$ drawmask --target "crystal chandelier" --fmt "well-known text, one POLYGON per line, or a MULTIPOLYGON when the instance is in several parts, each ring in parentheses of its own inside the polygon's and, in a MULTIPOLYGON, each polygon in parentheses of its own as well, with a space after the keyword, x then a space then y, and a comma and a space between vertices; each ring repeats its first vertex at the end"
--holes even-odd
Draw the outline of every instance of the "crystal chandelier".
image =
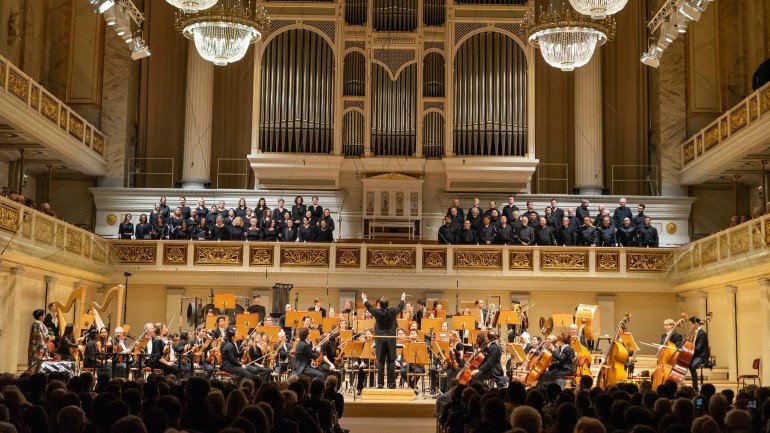
POLYGON ((180 9, 186 13, 192 13, 207 9, 215 5, 219 0, 165 0, 170 4, 175 7, 180 9))
POLYGON ((580 13, 584 15, 590 16, 594 19, 603 19, 610 15, 617 13, 624 8, 628 0, 569 0, 573 8, 580 13))
POLYGON ((592 57, 596 47, 602 45, 610 39, 614 38, 615 28, 615 21, 611 18, 606 18, 602 20, 591 20, 580 14, 556 0, 551 0, 548 10, 535 13, 530 18, 528 14, 522 27, 524 35, 532 46, 540 49, 544 59, 548 64, 564 71, 572 71, 576 68, 586 65, 592 57))
POLYGON ((219 66, 223 66, 238 61, 244 57, 248 49, 249 45, 260 40, 263 32, 270 22, 264 8, 258 5, 253 11, 248 3, 245 7, 240 0, 222 0, 216 5, 208 9, 194 13, 178 13, 176 20, 177 29, 186 37, 193 40, 199 54, 205 59, 219 66))

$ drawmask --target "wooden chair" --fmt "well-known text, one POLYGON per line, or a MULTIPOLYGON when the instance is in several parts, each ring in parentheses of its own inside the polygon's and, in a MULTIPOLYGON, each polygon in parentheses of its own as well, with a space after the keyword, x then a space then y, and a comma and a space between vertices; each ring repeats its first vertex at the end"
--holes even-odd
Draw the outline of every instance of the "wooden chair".
POLYGON ((753 359, 752 369, 756 370, 757 374, 749 374, 739 375, 737 378, 741 383, 745 388, 747 379, 751 379, 754 385, 759 380, 759 386, 762 386, 761 378, 759 374, 760 364, 760 358, 753 359))

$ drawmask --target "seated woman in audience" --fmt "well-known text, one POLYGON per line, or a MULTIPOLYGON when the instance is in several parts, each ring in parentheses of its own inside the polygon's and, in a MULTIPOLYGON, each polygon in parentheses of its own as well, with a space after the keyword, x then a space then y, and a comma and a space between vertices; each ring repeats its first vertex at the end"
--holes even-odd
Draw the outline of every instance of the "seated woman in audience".
POLYGON ((303 225, 298 228, 298 237, 299 241, 304 242, 314 242, 316 239, 316 228, 310 224, 310 218, 306 217, 303 220, 303 225))
POLYGON ((320 226, 316 232, 316 242, 334 242, 334 239, 332 230, 328 228, 327 223, 324 219, 320 221, 320 226))
POLYGON ((236 217, 234 208, 233 210, 231 207, 228 211, 227 215, 224 219, 224 221, 225 225, 230 226, 232 225, 233 221, 236 217))
POLYGON ((132 216, 129 212, 124 216, 124 220, 119 226, 119 239, 131 239, 134 232, 134 227, 131 222, 132 216))
POLYGON ((155 221, 152 226, 150 234, 151 238, 156 240, 163 239, 167 239, 168 235, 169 228, 165 222, 162 215, 158 215, 155 221))
POLYGON ((234 211, 235 215, 241 217, 242 219, 246 217, 246 213, 247 207, 245 197, 244 199, 243 197, 239 199, 238 206, 234 211))
POLYGON ((265 241, 278 241, 279 232, 277 227, 277 223, 275 220, 271 219, 268 227, 264 231, 263 235, 265 241))
POLYGON ((230 240, 230 232, 228 228, 224 223, 224 219, 221 215, 217 215, 216 219, 216 223, 211 233, 211 239, 218 240, 230 240))
POLYGON ((236 216, 232 222, 232 224, 229 229, 230 229, 230 240, 245 240, 246 234, 243 226, 244 226, 243 220, 240 216, 236 216))
POLYGON ((139 218, 139 223, 135 227, 135 239, 140 240, 144 239, 150 235, 151 227, 147 220, 147 214, 141 214, 139 218))
POLYGON ((258 222, 257 218, 252 217, 249 221, 250 225, 246 230, 246 240, 251 241, 257 241, 262 240, 263 236, 263 231, 257 226, 258 222))
POLYGON ((301 220, 305 215, 306 210, 306 206, 303 204, 303 200, 302 196, 296 196, 294 202, 295 203, 292 207, 291 213, 291 217, 296 226, 301 224, 301 220))
POLYGON ((335 230, 335 226, 334 221, 331 215, 330 209, 326 208, 328 209, 324 209, 323 216, 322 220, 327 222, 327 226, 332 232, 335 230))
POLYGON ((210 236, 207 224, 205 219, 200 219, 198 225, 194 226, 191 230, 191 239, 196 240, 204 240, 209 238, 210 236))
POLYGON ((216 206, 212 206, 210 211, 209 212, 206 217, 206 222, 208 229, 209 233, 213 233, 217 218, 219 216, 217 212, 217 208, 216 206))
POLYGON ((253 212, 254 212, 253 218, 254 217, 258 220, 262 218, 264 212, 267 208, 266 201, 264 197, 261 197, 258 201, 257 207, 256 207, 253 212))
POLYGON ((283 242, 296 242, 298 234, 297 229, 294 225, 294 222, 290 218, 284 222, 286 223, 280 233, 279 240, 283 242))

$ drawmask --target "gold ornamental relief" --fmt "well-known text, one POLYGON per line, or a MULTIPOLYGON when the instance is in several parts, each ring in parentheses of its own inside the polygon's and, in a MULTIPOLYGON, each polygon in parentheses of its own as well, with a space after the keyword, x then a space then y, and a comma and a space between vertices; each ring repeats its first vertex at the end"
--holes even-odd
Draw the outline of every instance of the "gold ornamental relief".
POLYGON ((692 267, 693 250, 688 250, 678 259, 677 264, 677 271, 685 271, 691 269, 692 267))
POLYGON ((673 256, 673 252, 648 253, 627 252, 627 272, 660 272, 667 271, 670 267, 673 256))
POLYGON ((37 217, 35 225, 35 240, 41 242, 49 244, 53 244, 54 240, 54 223, 37 217))
POLYGON ((722 139, 726 139, 729 135, 728 130, 728 122, 727 118, 723 118, 720 123, 721 127, 721 137, 722 139))
POLYGON ((710 149, 719 142, 720 138, 719 128, 718 125, 714 125, 704 133, 705 139, 705 151, 710 149))
POLYGON ((405 268, 416 268, 416 248, 367 248, 367 268, 392 268, 396 269, 405 268))
POLYGON ((360 247, 355 247, 350 248, 348 247, 338 247, 336 250, 336 267, 360 267, 360 247))
POLYGON ((532 249, 527 251, 510 251, 509 260, 509 270, 533 270, 532 249))
POLYGON ((455 249, 454 254, 454 267, 457 269, 488 269, 497 270, 502 269, 502 250, 471 250, 455 249))
POLYGON ((164 244, 163 261, 164 264, 181 264, 186 265, 187 261, 187 244, 164 244))
POLYGON ((540 260, 540 268, 544 271, 558 270, 577 271, 583 271, 588 269, 588 252, 571 252, 549 251, 541 251, 540 260))
POLYGON ((83 248, 83 238, 82 233, 74 232, 67 231, 65 237, 65 247, 67 251, 78 254, 82 254, 83 248))
POLYGON ((701 244, 701 258, 700 260, 701 264, 707 264, 716 261, 718 256, 718 252, 716 242, 716 240, 712 240, 701 244))
POLYGON ((68 115, 66 107, 62 106, 61 106, 59 110, 60 111, 59 120, 59 125, 62 130, 66 130, 67 128, 67 123, 68 115))
POLYGON ((447 266, 446 255, 447 254, 446 249, 427 249, 423 249, 423 263, 422 265, 423 269, 446 269, 447 266))
POLYGON ((39 94, 40 90, 39 86, 35 85, 33 85, 31 89, 31 95, 30 104, 31 108, 37 110, 39 106, 39 94))
POLYGON ((19 229, 19 210, 15 208, 5 204, 0 204, 0 229, 2 229, 14 233, 19 229))
POLYGON ((99 133, 95 132, 94 131, 92 145, 92 149, 101 155, 104 155, 104 145, 105 141, 104 136, 99 133))
POLYGON ((329 248, 323 247, 281 247, 281 266, 298 266, 321 267, 329 267, 329 248))
POLYGON ((747 251, 748 251, 749 247, 749 234, 746 230, 746 228, 742 228, 741 230, 737 231, 731 233, 730 240, 729 250, 731 255, 733 255, 747 251))
POLYGON ((114 257, 114 261, 118 263, 143 264, 155 264, 156 260, 156 244, 155 243, 148 245, 126 244, 109 244, 114 257))
POLYGON ((5 76, 6 66, 6 62, 4 62, 0 61, 0 87, 5 87, 5 76))
POLYGON ((619 252, 609 252, 597 251, 596 256, 596 271, 620 271, 619 260, 619 252))
POLYGON ((84 122, 80 119, 71 115, 69 119, 69 133, 73 136, 77 138, 82 141, 84 132, 84 122))
POLYGON ((41 98, 41 112, 44 117, 55 123, 57 122, 58 113, 59 111, 57 102, 44 91, 41 98))
POLYGON ((211 246, 195 245, 194 260, 194 265, 242 265, 242 246, 211 246))
POLYGON ((685 165, 693 160, 694 160, 695 154, 694 156, 695 150, 695 145, 694 141, 690 141, 684 145, 683 152, 683 158, 685 165))
POLYGON ((85 241, 83 244, 83 248, 82 255, 86 258, 90 258, 91 256, 91 242, 89 237, 86 237, 85 241))
POLYGON ((760 99, 760 104, 761 112, 764 113, 770 110, 770 87, 769 89, 765 89, 761 94, 760 99))
POLYGON ((757 98, 752 98, 749 102, 749 115, 751 120, 757 119, 758 115, 757 98))
POLYGON ((674 223, 668 223, 666 226, 666 232, 669 234, 675 234, 677 230, 677 225, 674 223))
POLYGON ((8 85, 8 90, 13 94, 26 103, 28 100, 28 93, 29 79, 21 75, 14 70, 9 68, 8 85))
POLYGON ((102 263, 106 262, 107 253, 104 245, 102 245, 98 242, 94 241, 92 248, 92 260, 97 261, 102 263))
POLYGON ((106 216, 106 221, 108 225, 114 225, 117 223, 118 219, 116 215, 114 214, 110 214, 106 216))
POLYGON ((273 266, 274 262, 274 251, 272 247, 250 247, 250 266, 273 266))
POLYGON ((731 128, 730 132, 731 134, 736 132, 744 127, 748 124, 748 112, 747 108, 744 104, 743 106, 734 111, 730 115, 730 121, 731 128))

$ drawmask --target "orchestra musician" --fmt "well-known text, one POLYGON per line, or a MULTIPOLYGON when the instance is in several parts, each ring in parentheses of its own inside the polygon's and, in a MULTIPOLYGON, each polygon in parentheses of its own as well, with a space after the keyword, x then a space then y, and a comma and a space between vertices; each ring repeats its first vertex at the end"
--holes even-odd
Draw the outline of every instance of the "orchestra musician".
MULTIPOLYGON (((401 368, 400 372, 402 380, 408 377, 408 386, 413 389, 415 394, 419 393, 416 387, 419 376, 416 376, 416 374, 420 374, 424 372, 424 367, 420 365, 414 364, 408 361, 408 356, 406 362, 401 362, 401 368)), ((413 341, 418 341, 418 334, 416 330, 410 330, 409 340, 413 341)))
POLYGON ((362 298, 366 309, 375 319, 375 335, 379 337, 386 337, 381 339, 376 345, 378 364, 378 388, 383 388, 385 379, 385 368, 387 365, 388 383, 388 387, 394 389, 396 386, 396 376, 394 363, 396 356, 396 338, 397 321, 396 316, 403 310, 406 296, 405 292, 403 292, 398 305, 394 308, 388 308, 389 302, 388 298, 384 296, 378 300, 379 308, 375 308, 369 303, 365 293, 362 293, 362 298))
POLYGON ((703 321, 697 316, 689 317, 690 327, 690 331, 692 335, 692 341, 694 348, 692 359, 689 368, 692 378, 692 382, 695 392, 699 391, 698 373, 697 368, 703 365, 709 365, 710 351, 707 334, 702 328, 703 321))
MULTIPOLYGON (((356 388, 359 396, 364 386, 366 381, 366 371, 369 367, 370 359, 361 358, 357 358, 352 366, 357 372, 357 379, 356 388)), ((366 331, 357 335, 355 340, 366 342, 373 340, 373 336, 370 330, 366 328, 366 331)), ((369 386, 374 386, 374 374, 373 370, 369 370, 369 386)), ((374 348, 376 348, 375 344, 374 348)))
MULTIPOLYGON (((120 354, 127 352, 128 347, 125 342, 124 328, 119 326, 114 329, 115 336, 112 342, 113 352, 120 354)), ((116 377, 128 378, 128 365, 130 365, 130 355, 126 355, 118 359, 114 362, 116 377)))
POLYGON ((539 387, 544 388, 548 385, 555 382, 565 376, 574 374, 574 361, 576 357, 576 353, 571 346, 571 337, 568 333, 562 332, 558 337, 555 335, 548 335, 546 343, 547 349, 552 352, 553 357, 551 363, 547 371, 540 376, 538 383, 539 387))
POLYGON ((324 376, 323 372, 311 366, 311 362, 319 356, 319 352, 313 347, 311 343, 307 341, 310 331, 308 328, 304 326, 298 329, 298 333, 299 341, 296 347, 296 368, 292 373, 293 376, 298 376, 303 374, 312 378, 310 379, 318 379, 323 380, 324 376))
POLYGON ((74 340, 74 323, 68 323, 65 327, 64 334, 60 338, 56 353, 61 357, 62 361, 68 361, 72 362, 77 361, 76 357, 73 354, 73 349, 78 351, 79 347, 74 340))
POLYGON ((449 390, 450 380, 448 379, 456 377, 460 369, 464 367, 464 361, 463 357, 464 351, 464 347, 457 331, 451 331, 449 334, 449 358, 445 361, 444 370, 447 378, 441 386, 441 391, 446 392, 449 390))
POLYGON ((259 376, 262 373, 253 365, 243 366, 240 361, 243 355, 242 351, 237 347, 236 342, 239 336, 235 327, 227 327, 224 332, 224 342, 221 347, 222 360, 221 369, 226 372, 240 378, 251 378, 259 376))
POLYGON ((52 338, 48 336, 48 331, 43 321, 45 313, 42 309, 36 309, 33 313, 34 321, 30 329, 28 352, 28 360, 30 368, 34 367, 35 371, 39 370, 39 364, 43 359, 46 354, 48 341, 52 338))
POLYGON ((569 327, 569 333, 571 338, 574 337, 579 337, 580 344, 584 346, 588 346, 588 345, 585 339, 585 335, 584 333, 580 333, 580 331, 579 327, 575 324, 570 324, 569 327))
POLYGON ((496 341, 496 337, 492 331, 488 331, 489 336, 482 333, 478 334, 476 340, 476 346, 480 347, 487 343, 488 339, 492 340, 487 346, 485 350, 485 357, 479 368, 472 371, 472 378, 479 381, 492 380, 496 383, 498 387, 505 387, 507 381, 503 373, 501 362, 502 350, 496 341))
POLYGON ((672 343, 676 345, 677 348, 680 348, 684 343, 684 339, 682 335, 678 333, 675 329, 676 322, 672 319, 668 318, 663 323, 665 332, 661 336, 661 345, 665 343, 667 339, 672 343))
POLYGON ((520 325, 510 324, 507 326, 508 330, 508 342, 512 342, 516 341, 516 336, 520 335, 527 330, 528 326, 528 319, 527 312, 522 310, 521 303, 519 299, 513 299, 511 303, 511 311, 517 312, 519 316, 521 323, 520 325))
POLYGON ((176 363, 177 355, 173 342, 168 335, 168 326, 164 323, 155 323, 156 338, 151 340, 152 346, 152 367, 163 371, 164 375, 175 374, 177 371, 176 363))
POLYGON ((211 333, 212 338, 217 339, 221 339, 227 327, 227 322, 225 316, 218 316, 215 322, 215 329, 211 333))
POLYGON ((97 356, 98 350, 96 342, 98 331, 95 329, 90 329, 85 339, 83 361, 83 368, 96 368, 97 364, 97 356))
POLYGON ((248 343, 248 359, 250 359, 250 366, 255 367, 257 374, 261 376, 265 382, 270 381, 270 370, 266 366, 267 355, 266 334, 263 332, 254 332, 251 337, 248 343))
POLYGON ((275 326, 273 322, 273 321, 272 317, 268 316, 269 317, 265 317, 263 321, 263 326, 270 327, 275 326))
POLYGON ((196 335, 192 342, 193 346, 192 350, 193 358, 193 366, 195 369, 199 369, 203 371, 206 378, 211 378, 213 375, 215 370, 214 365, 208 363, 206 359, 208 354, 209 348, 202 349, 208 339, 208 335, 204 325, 199 325, 196 331, 196 335))
POLYGON ((322 302, 323 302, 322 298, 319 297, 314 299, 314 303, 312 307, 308 308, 308 311, 320 311, 322 315, 322 317, 327 317, 327 313, 325 309, 322 306, 322 302))
POLYGON ((60 337, 58 317, 58 307, 56 303, 52 302, 48 304, 49 313, 45 317, 43 321, 48 330, 48 335, 55 337, 54 341, 58 342, 60 337))
POLYGON ((272 350, 277 350, 277 363, 274 371, 280 375, 281 373, 288 372, 294 359, 290 356, 291 346, 287 341, 285 330, 280 330, 278 333, 278 341, 272 350))
POLYGON ((278 324, 281 328, 283 328, 286 333, 288 338, 291 339, 293 338, 292 333, 292 328, 294 324, 286 324, 286 318, 287 312, 293 311, 292 304, 285 304, 285 313, 279 317, 278 324))
POLYGON ((250 313, 254 314, 258 314, 259 319, 263 321, 266 319, 266 312, 265 308, 261 303, 261 295, 255 295, 252 301, 252 305, 246 310, 250 313))
MULTIPOLYGON (((340 344, 339 337, 339 333, 336 333, 335 335, 323 344, 321 346, 319 350, 323 357, 319 366, 320 370, 327 376, 330 374, 340 375, 336 364, 335 363, 336 351, 340 344)), ((320 337, 323 339, 328 335, 324 334, 320 337)))
POLYGON ((421 325, 421 321, 424 316, 425 305, 425 301, 421 299, 416 302, 416 308, 415 306, 416 311, 414 311, 412 320, 416 322, 419 325, 417 326, 421 325))

